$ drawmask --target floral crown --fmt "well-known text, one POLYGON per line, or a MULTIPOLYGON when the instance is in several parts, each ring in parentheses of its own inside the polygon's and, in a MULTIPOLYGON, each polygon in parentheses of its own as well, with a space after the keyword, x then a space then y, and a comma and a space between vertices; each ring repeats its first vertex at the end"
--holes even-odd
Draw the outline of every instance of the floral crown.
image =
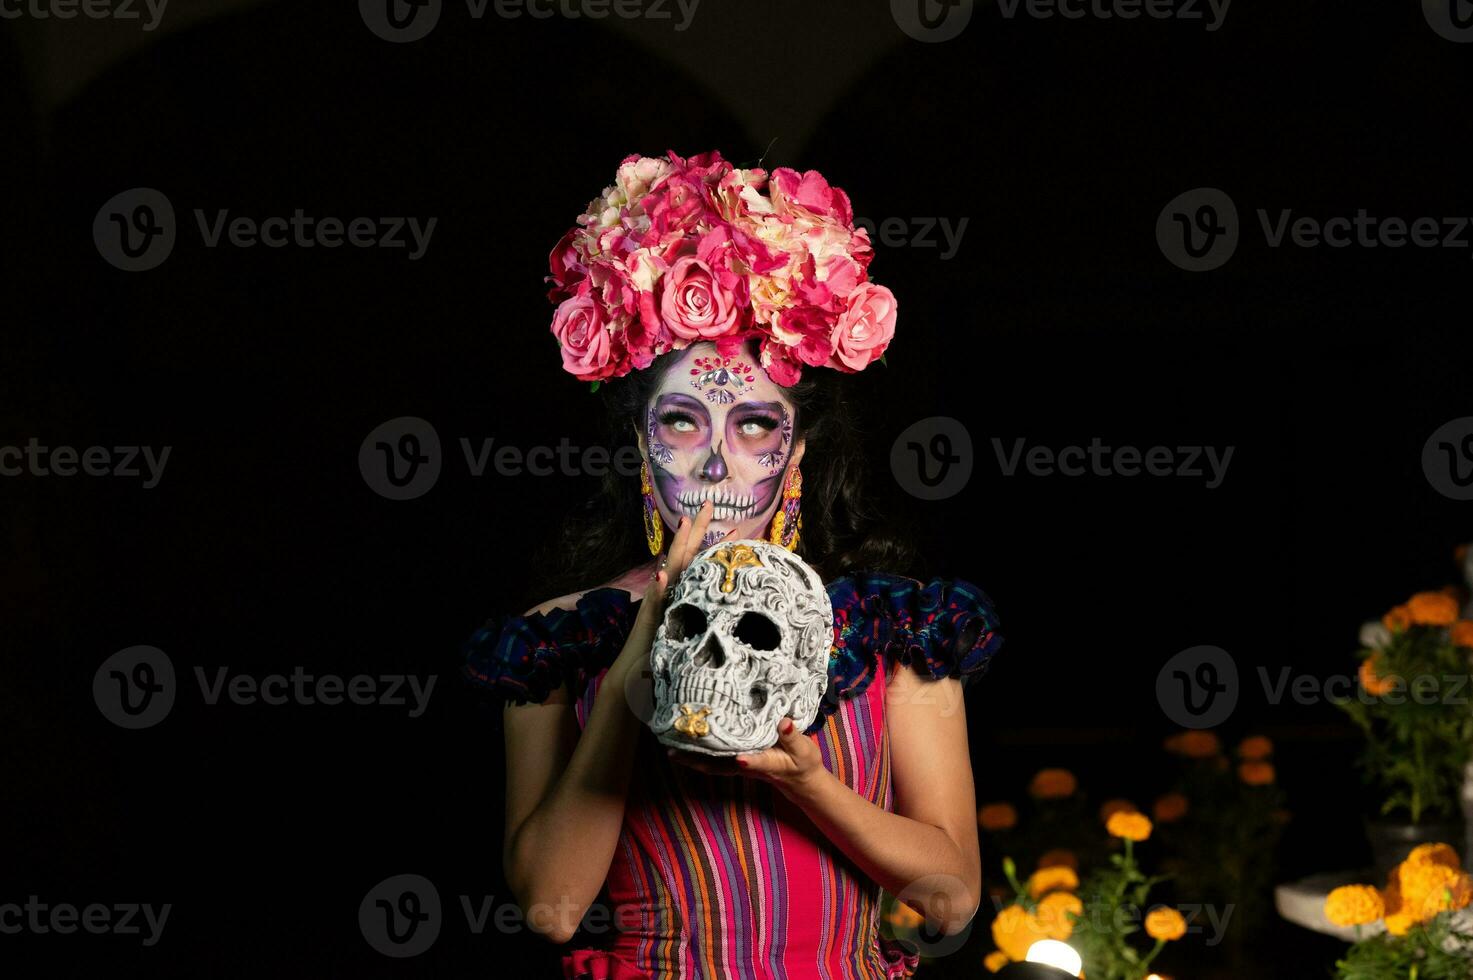
POLYGON ((873 254, 866 229, 855 229, 849 197, 815 171, 737 169, 714 151, 685 159, 629 156, 621 163, 614 182, 588 208, 550 254, 549 298, 557 307, 551 329, 561 348, 564 369, 581 380, 598 382, 647 367, 656 356, 703 341, 715 341, 721 356, 731 356, 750 340, 758 340, 760 363, 778 385, 797 383, 804 365, 856 373, 883 355, 893 336, 897 303, 889 289, 869 281, 867 269, 873 254))

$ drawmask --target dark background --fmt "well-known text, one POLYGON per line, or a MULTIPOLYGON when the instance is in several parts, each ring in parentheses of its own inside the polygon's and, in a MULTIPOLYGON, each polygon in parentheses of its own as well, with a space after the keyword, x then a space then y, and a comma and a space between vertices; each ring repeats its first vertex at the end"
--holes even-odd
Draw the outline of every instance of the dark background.
MULTIPOLYGON (((1473 49, 1438 38, 1414 2, 1351 10, 1325 1, 1233 7, 1216 33, 1196 22, 1007 19, 983 4, 959 39, 930 45, 907 38, 882 4, 704 0, 687 32, 667 23, 473 18, 452 2, 428 39, 396 46, 370 34, 352 4, 200 4, 167 12, 160 31, 85 21, 0 21, 5 99, 3 444, 173 446, 160 486, 113 478, 3 478, 4 665, 2 901, 174 903, 158 947, 117 936, 0 936, 0 955, 18 976, 556 976, 558 951, 530 935, 468 934, 455 895, 510 897, 498 874, 502 810, 500 716, 454 682, 459 642, 488 615, 528 606, 535 550, 595 480, 468 475, 458 438, 531 446, 598 440, 592 397, 560 371, 541 282, 547 252, 627 153, 722 151, 731 161, 821 169, 868 218, 969 218, 960 250, 879 246, 872 272, 899 295, 902 315, 887 366, 859 375, 878 483, 918 526, 930 572, 978 581, 996 599, 1008 640, 990 675, 968 695, 979 800, 1016 798, 1039 765, 1071 766, 1092 799, 1153 796, 1161 787, 1156 671, 1177 650, 1214 643, 1235 655, 1246 686, 1223 735, 1271 734, 1292 815, 1278 878, 1364 863, 1355 737, 1331 706, 1268 705, 1256 667, 1327 675, 1352 671, 1357 626, 1415 591, 1456 581, 1453 546, 1473 537, 1469 507, 1438 495, 1421 472, 1421 445, 1438 425, 1470 412, 1469 249, 1269 249, 1254 213, 1471 216, 1467 95, 1473 49), (385 707, 205 707, 192 684, 193 667, 240 671, 441 675, 424 717, 385 707), (428 251, 203 248, 191 210, 439 218, 428 251), (1045 445, 1235 446, 1222 487, 1186 479, 1001 476, 991 438, 1045 445), (171 716, 145 732, 114 728, 92 704, 91 678, 105 657, 137 643, 163 648, 187 682, 171 716), (432 878, 448 908, 434 949, 407 962, 380 957, 358 934, 357 903, 378 880, 407 871, 432 878), (941 502, 913 501, 895 487, 886 460, 901 429, 935 414, 960 419, 976 443, 976 474, 963 494, 941 502), (135 185, 162 189, 179 212, 180 242, 160 269, 129 275, 101 261, 90 231, 101 203, 135 185), (382 421, 407 414, 431 420, 445 445, 445 470, 433 492, 408 503, 378 497, 357 472, 358 445, 382 421), (1200 185, 1227 190, 1243 216, 1243 242, 1224 268, 1193 275, 1165 261, 1153 230, 1167 201, 1200 185)), ((1263 934, 1263 975, 1323 976, 1342 946, 1284 924, 1263 934)), ((968 946, 925 972, 974 977, 990 943, 980 925, 968 946)), ((1181 947, 1170 972, 1205 976, 1215 951, 1181 947)))

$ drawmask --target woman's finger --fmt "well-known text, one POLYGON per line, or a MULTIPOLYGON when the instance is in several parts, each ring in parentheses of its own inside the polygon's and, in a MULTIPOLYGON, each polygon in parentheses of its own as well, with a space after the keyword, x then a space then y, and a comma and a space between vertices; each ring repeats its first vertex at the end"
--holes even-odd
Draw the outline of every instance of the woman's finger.
POLYGON ((683 535, 678 534, 671 548, 668 568, 671 573, 671 581, 676 581, 698 552, 707 527, 714 512, 714 504, 709 500, 701 505, 695 518, 685 525, 683 535))

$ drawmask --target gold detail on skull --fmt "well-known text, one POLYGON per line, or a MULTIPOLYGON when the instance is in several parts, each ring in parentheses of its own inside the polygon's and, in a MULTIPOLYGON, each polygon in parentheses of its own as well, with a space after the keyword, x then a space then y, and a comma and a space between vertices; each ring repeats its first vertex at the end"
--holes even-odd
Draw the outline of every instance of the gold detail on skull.
POLYGON ((705 706, 700 707, 699 711, 693 711, 689 704, 680 704, 682 717, 676 719, 673 726, 676 731, 692 739, 706 736, 710 732, 709 724, 705 719, 711 709, 705 706))
POLYGON ((741 568, 762 566, 762 561, 751 546, 744 543, 721 548, 714 553, 712 560, 726 569, 725 577, 720 588, 723 593, 731 593, 735 588, 735 572, 741 568))

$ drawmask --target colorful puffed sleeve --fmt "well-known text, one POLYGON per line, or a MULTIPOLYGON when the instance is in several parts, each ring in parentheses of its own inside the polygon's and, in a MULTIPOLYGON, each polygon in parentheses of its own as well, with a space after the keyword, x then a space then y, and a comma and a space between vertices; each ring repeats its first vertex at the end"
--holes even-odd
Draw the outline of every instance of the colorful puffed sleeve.
POLYGON ((890 657, 887 667, 906 666, 928 680, 954 677, 969 681, 981 675, 1002 642, 997 615, 989 597, 973 584, 962 580, 933 579, 928 585, 900 576, 872 573, 839 578, 827 586, 835 616, 835 644, 831 655, 829 687, 820 714, 808 731, 818 731, 825 717, 838 709, 838 702, 857 696, 867 688, 876 673, 877 658, 882 654, 890 657))
POLYGON ((578 684, 615 660, 632 626, 637 604, 622 590, 604 587, 582 595, 573 609, 555 609, 547 613, 495 618, 471 635, 463 649, 463 676, 480 690, 517 704, 545 702, 553 690, 569 679, 578 684))

